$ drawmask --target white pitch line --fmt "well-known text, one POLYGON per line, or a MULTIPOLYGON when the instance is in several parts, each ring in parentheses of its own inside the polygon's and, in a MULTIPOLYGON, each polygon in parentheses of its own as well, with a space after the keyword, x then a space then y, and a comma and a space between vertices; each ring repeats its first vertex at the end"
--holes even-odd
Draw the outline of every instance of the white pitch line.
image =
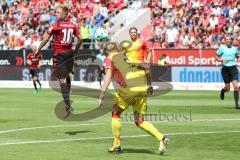
MULTIPOLYGON (((111 139, 114 137, 94 137, 90 138, 86 138, 72 139, 67 139, 49 140, 43 140, 35 141, 17 142, 8 142, 0 143, 0 146, 13 145, 31 144, 48 143, 68 142, 75 141, 79 141, 96 140, 111 139)), ((178 135, 195 135, 212 134, 216 134, 233 133, 240 133, 240 131, 210 131, 206 132, 195 132, 177 133, 169 133, 166 135, 173 135, 171 136, 178 135)), ((122 138, 135 138, 144 137, 148 137, 151 135, 133 135, 131 136, 122 136, 122 138)))
MULTIPOLYGON (((7 130, 0 131, 0 135, 6 133, 21 131, 32 130, 38 129, 53 128, 68 127, 83 126, 87 126, 104 125, 110 125, 110 123, 108 123, 104 122, 106 123, 91 123, 79 124, 65 125, 61 125, 45 126, 35 127, 23 128, 7 130)), ((185 123, 188 122, 205 122, 222 121, 240 121, 240 119, 201 119, 203 120, 199 119, 201 120, 184 121, 185 123)), ((164 123, 171 122, 173 121, 149 121, 152 123, 164 123)), ((134 122, 121 122, 125 124, 130 124, 134 122)), ((172 122, 176 122, 178 121, 174 121, 172 122)))
MULTIPOLYGON (((191 120, 194 122, 207 122, 220 121, 240 121, 240 119, 201 119, 203 120, 200 119, 198 120, 191 120)), ((191 121, 190 120, 190 122, 191 122, 191 121)))
POLYGON ((81 124, 65 125, 61 125, 45 126, 38 127, 22 128, 16 129, 6 130, 0 131, 0 134, 12 132, 22 131, 29 130, 41 129, 50 128, 54 128, 67 127, 82 126, 89 126, 96 125, 100 125, 111 124, 109 123, 94 123, 90 124, 92 123, 88 123, 86 124, 81 124))

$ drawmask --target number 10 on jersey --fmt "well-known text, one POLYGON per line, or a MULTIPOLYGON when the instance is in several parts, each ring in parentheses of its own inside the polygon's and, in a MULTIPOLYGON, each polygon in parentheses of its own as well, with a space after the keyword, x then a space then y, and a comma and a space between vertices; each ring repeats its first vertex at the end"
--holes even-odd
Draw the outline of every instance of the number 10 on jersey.
POLYGON ((63 36, 63 40, 60 42, 63 44, 70 43, 72 41, 73 33, 73 29, 69 28, 64 28, 63 30, 62 28, 63 36))

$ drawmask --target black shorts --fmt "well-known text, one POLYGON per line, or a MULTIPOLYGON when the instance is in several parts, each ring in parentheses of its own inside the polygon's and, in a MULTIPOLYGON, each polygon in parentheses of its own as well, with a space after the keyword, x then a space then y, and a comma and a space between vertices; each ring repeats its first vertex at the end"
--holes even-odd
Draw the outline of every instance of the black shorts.
POLYGON ((226 67, 224 65, 221 71, 224 82, 225 83, 229 83, 233 81, 233 80, 237 80, 238 82, 238 70, 236 66, 226 67))
POLYGON ((69 73, 73 72, 74 61, 73 56, 73 51, 68 51, 57 55, 53 57, 53 67, 54 73, 56 77, 56 78, 61 79, 63 79, 69 76, 69 73))
POLYGON ((173 42, 169 42, 168 45, 169 48, 174 48, 175 47, 175 43, 173 42))
POLYGON ((39 71, 39 69, 30 69, 30 73, 32 78, 34 77, 38 77, 39 71))
POLYGON ((105 69, 104 67, 102 71, 100 67, 98 69, 98 81, 101 81, 103 77, 104 74, 105 76, 105 69))

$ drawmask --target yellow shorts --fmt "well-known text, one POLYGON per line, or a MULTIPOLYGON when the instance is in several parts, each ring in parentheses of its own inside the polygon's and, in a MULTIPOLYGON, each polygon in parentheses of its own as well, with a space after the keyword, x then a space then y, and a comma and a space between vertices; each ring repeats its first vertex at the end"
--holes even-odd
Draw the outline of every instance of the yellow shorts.
POLYGON ((128 108, 128 106, 132 106, 134 112, 136 111, 144 115, 147 110, 147 93, 145 92, 132 92, 128 89, 126 90, 117 90, 116 95, 115 93, 114 103, 124 110, 128 108))

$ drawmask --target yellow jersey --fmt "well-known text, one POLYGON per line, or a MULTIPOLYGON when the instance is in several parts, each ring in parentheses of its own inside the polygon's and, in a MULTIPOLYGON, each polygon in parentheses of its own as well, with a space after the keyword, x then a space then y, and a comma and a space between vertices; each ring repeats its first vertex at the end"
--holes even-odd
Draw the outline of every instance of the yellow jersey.
POLYGON ((132 44, 126 48, 127 53, 126 54, 126 55, 130 62, 134 64, 138 63, 142 63, 144 60, 144 52, 148 50, 148 49, 147 45, 145 41, 140 39, 135 40, 137 41, 133 41, 131 42, 132 44))
POLYGON ((127 62, 127 57, 124 53, 118 52, 110 52, 108 56, 104 61, 106 65, 106 69, 112 68, 112 72, 113 78, 116 83, 114 84, 116 88, 121 90, 138 92, 139 91, 146 91, 147 87, 147 80, 145 71, 137 67, 133 66, 127 62))

